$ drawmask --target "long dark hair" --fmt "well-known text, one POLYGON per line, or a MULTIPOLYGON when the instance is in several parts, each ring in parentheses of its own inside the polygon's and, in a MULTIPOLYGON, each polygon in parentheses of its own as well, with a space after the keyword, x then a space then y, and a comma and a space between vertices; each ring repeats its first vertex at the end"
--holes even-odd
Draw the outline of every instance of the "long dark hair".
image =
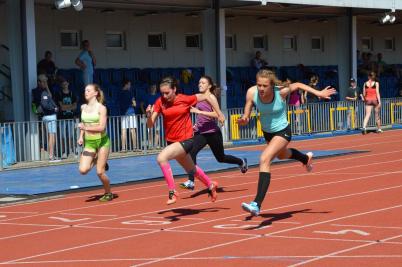
POLYGON ((199 79, 205 79, 207 80, 209 85, 211 85, 210 92, 211 93, 214 95, 215 95, 215 97, 219 98, 220 96, 220 87, 219 87, 215 84, 210 76, 204 75, 199 79))

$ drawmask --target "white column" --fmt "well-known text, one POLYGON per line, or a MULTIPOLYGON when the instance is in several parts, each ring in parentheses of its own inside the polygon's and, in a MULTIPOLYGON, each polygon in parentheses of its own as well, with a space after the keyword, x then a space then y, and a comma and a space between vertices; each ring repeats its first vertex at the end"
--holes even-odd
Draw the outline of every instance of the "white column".
POLYGON ((21 29, 21 9, 20 0, 7 0, 6 6, 8 33, 8 40, 10 63, 11 83, 13 102, 13 115, 15 121, 24 121, 25 117, 24 113, 25 105, 24 97, 23 58, 23 49, 21 29))
MULTIPOLYGON (((227 115, 227 98, 226 91, 227 93, 226 76, 226 60, 225 37, 225 10, 219 8, 219 0, 214 0, 215 9, 209 9, 203 12, 203 55, 205 71, 205 74, 212 77, 213 79, 221 89, 221 93, 220 102, 222 111, 227 115)), ((226 119, 225 127, 222 129, 224 140, 227 140, 226 131, 228 124, 226 119)))
POLYGON ((350 24, 351 30, 351 77, 353 77, 357 79, 357 56, 356 58, 357 52, 357 18, 356 16, 352 16, 350 21, 351 25, 350 24))
POLYGON ((346 16, 337 18, 337 53, 338 63, 337 61, 338 66, 339 86, 338 91, 340 94, 340 100, 344 100, 346 95, 347 90, 349 86, 349 81, 351 72, 350 67, 350 41, 349 17, 346 16))
POLYGON ((24 0, 25 4, 23 10, 22 18, 23 24, 23 45, 24 53, 25 79, 25 90, 28 91, 28 95, 27 99, 28 101, 27 110, 26 114, 29 114, 29 120, 37 120, 37 116, 33 113, 30 104, 32 101, 32 96, 31 92, 37 85, 37 65, 36 42, 36 32, 35 15, 35 11, 34 0, 24 0))

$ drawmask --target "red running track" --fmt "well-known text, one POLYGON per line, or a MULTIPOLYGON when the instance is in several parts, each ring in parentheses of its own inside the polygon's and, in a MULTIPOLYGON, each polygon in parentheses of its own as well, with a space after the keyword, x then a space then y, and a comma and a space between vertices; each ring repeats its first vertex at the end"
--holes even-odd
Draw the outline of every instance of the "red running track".
MULTIPOLYGON (((276 165, 272 169, 273 180, 260 217, 251 218, 239 208, 242 201, 252 201, 256 190, 258 168, 253 168, 245 175, 237 171, 210 174, 222 187, 217 202, 211 203, 203 191, 180 191, 180 198, 174 206, 166 206, 167 190, 163 181, 115 187, 113 191, 120 196, 108 204, 90 200, 93 195, 100 194, 101 190, 69 194, 59 198, 0 207, 0 238, 2 245, 0 252, 0 265, 9 266, 219 266, 380 266, 402 266, 402 131, 396 130, 379 134, 359 135, 295 142, 291 145, 303 150, 346 149, 367 150, 371 152, 315 160, 313 173, 305 173, 300 164, 296 162, 276 165)), ((248 148, 262 150, 262 146, 248 148)), ((184 180, 177 179, 176 184, 184 180)))

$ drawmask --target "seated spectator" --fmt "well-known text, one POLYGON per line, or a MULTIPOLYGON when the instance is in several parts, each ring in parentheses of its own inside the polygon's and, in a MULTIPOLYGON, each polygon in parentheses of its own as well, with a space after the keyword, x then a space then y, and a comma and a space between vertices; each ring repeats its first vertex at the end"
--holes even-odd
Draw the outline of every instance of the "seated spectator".
POLYGON ((50 51, 46 51, 44 57, 37 65, 37 70, 38 74, 44 74, 47 76, 48 80, 48 85, 51 87, 55 81, 55 77, 57 69, 52 59, 52 54, 50 51))
POLYGON ((259 70, 260 69, 268 66, 268 62, 266 60, 262 59, 262 55, 260 51, 256 51, 255 56, 252 60, 251 62, 251 66, 259 70))
POLYGON ((131 89, 131 81, 127 80, 124 80, 122 89, 120 92, 120 114, 124 116, 121 117, 121 129, 122 127, 121 138, 122 145, 121 150, 123 152, 127 152, 127 129, 129 129, 129 134, 131 135, 131 139, 132 143, 128 146, 130 150, 135 150, 138 148, 137 135, 137 119, 135 111, 137 104, 133 91, 131 89))
POLYGON ((374 71, 375 68, 374 63, 371 59, 372 55, 371 53, 362 53, 362 64, 361 64, 359 69, 358 70, 359 75, 367 76, 370 72, 374 71))
POLYGON ((56 99, 59 106, 59 119, 61 119, 60 124, 61 135, 62 141, 61 143, 62 147, 61 149, 63 154, 61 158, 67 158, 67 156, 74 153, 74 149, 75 145, 73 141, 73 137, 75 132, 74 119, 76 114, 77 104, 77 98, 75 94, 69 89, 69 84, 62 76, 59 80, 61 90, 56 94, 56 99))
POLYGON ((36 111, 43 114, 42 120, 45 126, 47 134, 47 142, 48 146, 47 148, 49 156, 49 160, 52 161, 56 160, 54 153, 55 140, 56 136, 57 128, 57 116, 56 116, 58 109, 56 104, 52 97, 52 93, 50 91, 47 83, 48 79, 45 74, 40 74, 38 77, 38 87, 33 90, 32 91, 33 104, 35 105, 39 102, 39 106, 36 107, 36 111))

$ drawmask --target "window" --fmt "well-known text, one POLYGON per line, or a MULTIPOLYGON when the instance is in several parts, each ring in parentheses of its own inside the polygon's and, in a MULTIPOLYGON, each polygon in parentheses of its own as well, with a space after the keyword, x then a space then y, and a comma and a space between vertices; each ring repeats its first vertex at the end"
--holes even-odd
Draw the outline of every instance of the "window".
POLYGON ((125 36, 123 32, 106 32, 105 37, 106 47, 109 48, 117 48, 124 49, 125 47, 125 36))
POLYGON ((236 36, 234 35, 226 35, 225 38, 225 48, 227 49, 231 49, 236 50, 236 36))
POLYGON ((268 39, 266 35, 254 35, 253 38, 253 48, 256 49, 263 49, 268 50, 268 39))
POLYGON ((373 39, 370 37, 363 37, 361 40, 361 44, 363 52, 364 51, 372 51, 373 49, 373 39))
POLYGON ((283 49, 289 51, 296 51, 297 49, 297 41, 296 36, 284 36, 283 39, 283 49))
POLYGON ((313 36, 311 39, 311 47, 313 51, 322 51, 324 50, 323 43, 323 38, 318 36, 313 36))
POLYGON ((148 47, 151 48, 161 48, 166 49, 166 34, 164 33, 148 33, 148 47))
POLYGON ((190 34, 185 34, 185 47, 188 48, 201 48, 201 34, 194 34, 188 33, 190 34))
POLYGON ((80 32, 76 30, 64 30, 60 31, 60 40, 61 48, 75 48, 79 49, 81 40, 80 39, 80 32))
POLYGON ((385 38, 384 49, 390 51, 395 51, 395 38, 385 38))

